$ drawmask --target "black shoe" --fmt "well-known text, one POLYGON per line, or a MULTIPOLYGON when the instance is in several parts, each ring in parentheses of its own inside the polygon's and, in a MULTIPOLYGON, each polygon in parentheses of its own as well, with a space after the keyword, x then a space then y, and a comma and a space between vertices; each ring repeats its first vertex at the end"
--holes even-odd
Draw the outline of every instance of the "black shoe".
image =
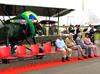
POLYGON ((93 57, 89 55, 88 57, 90 58, 94 58, 93 57))
POLYGON ((66 59, 67 61, 71 61, 70 60, 67 56, 66 59))
POLYGON ((65 60, 66 59, 62 58, 62 62, 65 62, 65 60))
POLYGON ((89 58, 86 56, 84 56, 84 58, 89 58))

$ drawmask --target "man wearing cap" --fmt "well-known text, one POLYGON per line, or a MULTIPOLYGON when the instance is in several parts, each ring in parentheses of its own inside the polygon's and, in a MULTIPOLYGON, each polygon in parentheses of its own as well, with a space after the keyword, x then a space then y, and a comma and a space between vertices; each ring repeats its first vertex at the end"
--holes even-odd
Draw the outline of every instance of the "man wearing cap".
POLYGON ((62 38, 62 36, 63 35, 59 34, 57 39, 56 42, 57 49, 58 51, 62 51, 62 62, 66 62, 64 61, 66 60, 70 61, 69 57, 71 57, 72 51, 72 49, 68 48, 67 47, 62 38), (68 51, 67 57, 66 55, 66 51, 68 51))

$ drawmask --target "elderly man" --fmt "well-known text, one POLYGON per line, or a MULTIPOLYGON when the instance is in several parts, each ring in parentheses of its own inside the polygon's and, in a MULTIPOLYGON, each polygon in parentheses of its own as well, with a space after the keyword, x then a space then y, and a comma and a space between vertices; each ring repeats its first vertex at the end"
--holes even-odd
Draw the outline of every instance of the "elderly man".
POLYGON ((84 54, 80 45, 76 45, 75 41, 71 38, 73 38, 73 34, 71 32, 68 37, 69 38, 66 38, 65 42, 68 48, 75 49, 78 51, 78 59, 81 60, 83 59, 79 57, 81 56, 81 53, 83 57, 86 57, 86 55, 84 54))
POLYGON ((67 47, 62 38, 62 36, 63 35, 59 34, 57 39, 56 42, 57 49, 58 51, 62 51, 62 62, 65 62, 65 59, 69 61, 70 61, 69 58, 70 56, 71 58, 72 49, 67 48, 67 47), (67 57, 66 55, 66 51, 68 51, 67 57))
POLYGON ((92 58, 91 53, 91 48, 89 46, 85 45, 81 38, 81 33, 78 33, 78 37, 76 39, 76 43, 81 46, 81 47, 85 49, 85 53, 88 57, 84 57, 86 58, 90 57, 88 58, 92 58))

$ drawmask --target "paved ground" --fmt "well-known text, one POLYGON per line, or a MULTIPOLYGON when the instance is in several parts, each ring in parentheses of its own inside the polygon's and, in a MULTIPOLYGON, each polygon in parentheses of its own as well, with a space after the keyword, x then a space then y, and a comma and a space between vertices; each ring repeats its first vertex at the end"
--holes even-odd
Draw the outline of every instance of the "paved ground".
POLYGON ((98 59, 96 59, 84 61, 74 63, 62 65, 48 68, 38 70, 26 72, 24 73, 19 73, 22 74, 100 74, 100 58, 98 59))
MULTIPOLYGON (((34 74, 32 73, 37 74, 100 74, 100 69, 99 71, 100 67, 100 58, 96 59, 95 59, 84 61, 74 63, 58 66, 49 68, 37 70, 35 71, 31 71, 23 73, 21 74, 34 74)), ((19 61, 15 63, 15 62, 10 63, 12 64, 0 64, 0 69, 10 68, 11 67, 20 66, 32 64, 42 62, 51 61, 59 59, 61 59, 61 53, 59 53, 55 55, 55 58, 53 58, 51 57, 50 59, 50 54, 44 55, 46 56, 42 59, 44 60, 40 60, 36 59, 35 55, 33 58, 35 59, 29 60, 24 61, 22 58, 18 58, 19 61), (59 58, 58 56, 59 54, 59 58)), ((95 42, 98 48, 98 53, 100 56, 100 40, 99 40, 95 41, 95 42)), ((78 56, 77 55, 77 53, 78 52, 74 52, 73 53, 72 57, 78 56), (74 53, 75 53, 76 53, 75 55, 74 53)), ((30 51, 27 51, 27 54, 30 54, 30 51)), ((53 50, 51 51, 54 51, 55 47, 52 47, 53 50)), ((12 55, 15 56, 16 56, 16 52, 15 54, 12 55)))
MULTIPOLYGON (((48 68, 38 70, 32 71, 21 73, 19 74, 100 74, 100 58, 96 59, 95 59, 84 61, 74 63, 62 65, 48 68)), ((97 47, 98 45, 98 51, 100 56, 100 44, 97 40, 96 42, 97 47)))

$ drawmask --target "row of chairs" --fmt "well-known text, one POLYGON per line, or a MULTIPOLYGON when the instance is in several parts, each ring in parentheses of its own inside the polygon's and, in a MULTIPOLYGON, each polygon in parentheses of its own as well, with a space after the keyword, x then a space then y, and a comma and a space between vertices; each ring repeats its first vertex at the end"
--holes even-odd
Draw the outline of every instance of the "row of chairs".
MULTIPOLYGON (((53 53, 51 50, 51 44, 49 43, 45 43, 44 45, 43 43, 44 51, 43 49, 44 52, 43 53, 39 53, 39 44, 37 44, 31 45, 31 54, 29 55, 26 54, 26 46, 25 45, 21 46, 17 46, 17 56, 16 57, 12 57, 11 54, 11 52, 10 47, 0 47, 0 59, 8 59, 12 60, 13 59, 17 59, 19 57, 25 57, 23 58, 32 57, 34 55, 44 55, 48 53, 53 54, 57 53, 58 52, 60 51, 57 51, 57 47, 55 45, 55 50, 53 53)), ((76 51, 76 49, 71 49, 74 51, 76 51)))
POLYGON ((12 57, 11 54, 11 52, 10 47, 0 47, 0 59, 8 59, 12 60, 13 59, 17 59, 19 57, 24 57, 24 58, 28 57, 32 57, 34 55, 45 55, 47 53, 51 53, 52 54, 57 53, 57 49, 56 48, 54 52, 51 51, 51 44, 49 43, 45 43, 44 45, 43 43, 44 51, 43 49, 44 52, 43 53, 39 53, 39 44, 31 45, 31 54, 29 55, 26 54, 26 46, 25 45, 21 46, 17 46, 17 56, 16 57, 12 57))

